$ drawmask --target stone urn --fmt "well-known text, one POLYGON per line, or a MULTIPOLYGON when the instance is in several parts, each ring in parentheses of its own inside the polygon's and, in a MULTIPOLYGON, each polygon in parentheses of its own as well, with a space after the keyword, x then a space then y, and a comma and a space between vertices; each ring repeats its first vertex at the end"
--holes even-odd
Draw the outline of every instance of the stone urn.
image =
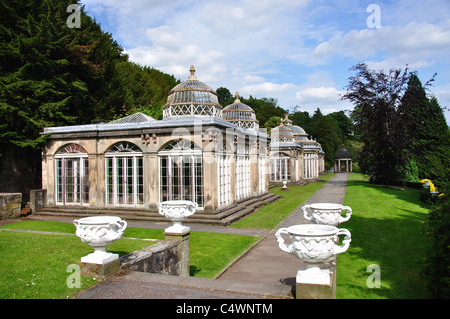
POLYGON ((329 269, 321 269, 320 265, 332 260, 336 255, 345 252, 349 247, 351 240, 351 233, 346 229, 339 229, 334 226, 315 224, 304 224, 291 226, 287 228, 280 228, 275 235, 280 249, 285 252, 292 254, 299 259, 303 261, 307 268, 298 268, 297 277, 297 283, 320 284, 331 284, 331 279, 329 269), (286 245, 282 234, 286 234, 290 236, 292 242, 286 245), (341 245, 337 244, 339 235, 345 235, 341 245))
POLYGON ((127 226, 127 222, 118 217, 112 216, 97 216, 93 217, 87 217, 72 221, 76 227, 76 235, 85 243, 91 246, 94 250, 94 252, 86 256, 81 258, 81 262, 99 264, 104 264, 119 258, 119 254, 114 254, 110 252, 106 252, 106 248, 115 241, 122 237, 127 226))
POLYGON ((302 207, 303 214, 306 219, 315 223, 333 226, 337 226, 341 223, 348 221, 352 215, 352 211, 351 207, 338 204, 328 203, 313 203, 315 204, 306 205, 302 207), (340 214, 344 211, 347 210, 345 217, 340 214))
POLYGON ((166 201, 158 203, 159 213, 167 218, 173 222, 173 225, 165 229, 165 232, 170 233, 176 233, 178 234, 190 231, 190 228, 182 225, 182 221, 196 212, 198 205, 197 203, 191 201, 179 200, 174 200, 172 201, 166 201))

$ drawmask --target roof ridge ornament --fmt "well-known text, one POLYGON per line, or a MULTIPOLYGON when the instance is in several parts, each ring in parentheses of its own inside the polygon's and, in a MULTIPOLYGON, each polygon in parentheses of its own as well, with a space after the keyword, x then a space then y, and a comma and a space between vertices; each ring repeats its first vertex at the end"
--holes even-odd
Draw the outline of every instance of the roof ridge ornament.
POLYGON ((189 70, 191 74, 192 75, 190 75, 188 80, 197 80, 196 76, 195 75, 195 70, 196 72, 194 65, 191 65, 190 70, 189 70))
POLYGON ((236 104, 237 103, 241 103, 240 99, 239 98, 239 93, 238 90, 235 94, 236 99, 235 99, 234 103, 236 104))

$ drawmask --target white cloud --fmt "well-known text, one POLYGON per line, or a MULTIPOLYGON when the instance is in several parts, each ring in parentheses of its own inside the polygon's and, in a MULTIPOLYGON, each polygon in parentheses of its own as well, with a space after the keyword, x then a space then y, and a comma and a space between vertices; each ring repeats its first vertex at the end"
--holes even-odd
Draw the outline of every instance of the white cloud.
MULTIPOLYGON (((169 1, 147 0, 120 1, 116 0, 83 0, 87 8, 126 50, 132 61, 153 67, 183 80, 189 76, 188 68, 192 63, 196 66, 198 79, 215 88, 224 86, 232 92, 239 91, 242 96, 269 97, 277 98, 281 107, 286 109, 298 104, 301 109, 322 109, 337 110, 349 105, 339 99, 339 88, 345 87, 349 68, 358 62, 364 61, 373 69, 386 69, 408 65, 412 69, 426 69, 433 73, 446 69, 450 54, 450 25, 448 0, 431 0, 424 2, 409 0, 381 3, 381 29, 368 29, 366 25, 366 5, 349 0, 331 1, 292 0, 288 1, 270 0, 176 0, 169 1), (438 64, 442 69, 433 70, 438 64)), ((442 74, 435 83, 444 87, 449 74, 442 74)))
POLYGON ((263 83, 252 85, 245 86, 241 88, 240 92, 247 94, 255 95, 257 96, 259 95, 266 94, 266 96, 275 93, 280 93, 284 92, 298 88, 298 86, 294 84, 290 83, 279 84, 275 83, 267 82, 263 82, 263 83))
POLYGON ((297 92, 296 95, 297 98, 300 103, 309 104, 313 103, 320 104, 336 103, 339 100, 340 96, 343 92, 338 91, 335 87, 315 87, 313 88, 309 88, 303 89, 297 92))
POLYGON ((342 32, 336 34, 328 41, 323 42, 316 46, 312 54, 312 61, 317 64, 322 64, 327 62, 335 56, 351 57, 357 60, 365 59, 380 63, 385 62, 381 65, 394 64, 390 67, 396 67, 407 64, 414 65, 417 67, 425 67, 434 63, 434 60, 444 57, 448 58, 448 52, 450 49, 450 20, 439 25, 413 22, 403 26, 383 26, 377 29, 352 30, 346 33, 342 32), (380 53, 382 57, 387 56, 384 60, 380 61, 380 53))

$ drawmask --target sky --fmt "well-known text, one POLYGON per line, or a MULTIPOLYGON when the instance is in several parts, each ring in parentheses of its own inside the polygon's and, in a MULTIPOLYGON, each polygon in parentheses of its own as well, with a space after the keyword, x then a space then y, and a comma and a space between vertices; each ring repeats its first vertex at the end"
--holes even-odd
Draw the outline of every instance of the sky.
MULTIPOLYGON (((396 1, 376 0, 196 0, 81 0, 87 13, 97 21, 124 49, 130 60, 144 66, 149 66, 169 74, 182 81, 187 80, 190 66, 195 65, 197 79, 216 89, 224 86, 233 94, 238 91, 241 97, 276 98, 279 105, 291 113, 295 111, 308 111, 311 115, 319 107, 323 114, 343 110, 353 110, 353 105, 339 98, 348 84, 348 78, 356 74, 351 67, 363 61, 373 70, 388 70, 408 67, 411 71, 416 71, 423 84, 438 73, 428 93, 436 96, 441 106, 450 108, 450 0, 400 0, 396 1)), ((446 121, 450 125, 450 110, 445 110, 446 121)))

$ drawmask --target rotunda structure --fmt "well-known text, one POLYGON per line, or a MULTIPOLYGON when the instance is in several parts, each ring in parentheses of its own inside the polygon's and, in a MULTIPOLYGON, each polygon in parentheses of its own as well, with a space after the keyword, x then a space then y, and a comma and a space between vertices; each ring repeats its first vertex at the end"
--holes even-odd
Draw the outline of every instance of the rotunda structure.
POLYGON ((352 155, 350 151, 344 148, 338 150, 335 154, 335 172, 352 172, 352 155))
POLYGON ((222 107, 218 101, 217 93, 210 87, 196 78, 195 73, 195 68, 192 64, 190 68, 190 76, 187 80, 177 85, 169 92, 166 104, 163 107, 163 118, 165 119, 170 117, 183 116, 208 116, 221 117, 222 107))
POLYGON ((259 130, 259 122, 256 118, 256 115, 253 109, 249 106, 241 102, 239 98, 239 94, 240 93, 236 92, 236 97, 235 102, 225 107, 222 111, 222 118, 227 121, 233 123, 242 128, 248 129, 259 130))

